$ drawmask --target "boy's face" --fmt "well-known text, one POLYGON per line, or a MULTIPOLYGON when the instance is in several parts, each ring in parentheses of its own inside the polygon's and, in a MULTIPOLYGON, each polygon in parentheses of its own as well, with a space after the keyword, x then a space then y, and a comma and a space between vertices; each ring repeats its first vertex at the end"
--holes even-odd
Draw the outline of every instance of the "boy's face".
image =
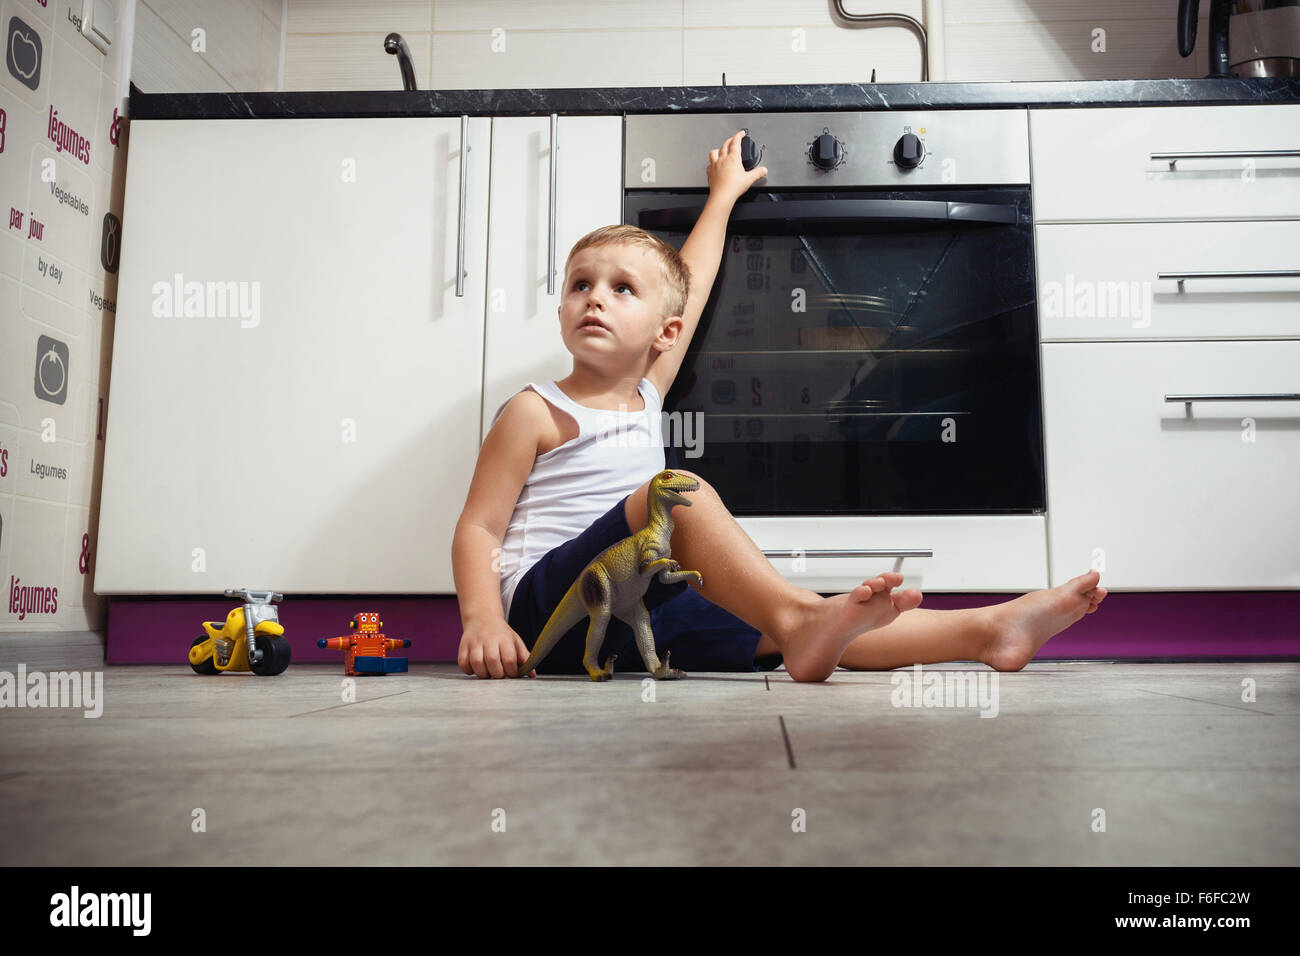
POLYGON ((680 316, 665 325, 661 307, 661 282, 659 261, 649 249, 629 244, 613 244, 583 249, 572 258, 566 277, 566 284, 558 311, 563 339, 568 350, 576 356, 633 358, 646 356, 656 342, 663 348, 671 347, 681 328, 680 316), (600 328, 583 328, 593 318, 599 321, 600 328))

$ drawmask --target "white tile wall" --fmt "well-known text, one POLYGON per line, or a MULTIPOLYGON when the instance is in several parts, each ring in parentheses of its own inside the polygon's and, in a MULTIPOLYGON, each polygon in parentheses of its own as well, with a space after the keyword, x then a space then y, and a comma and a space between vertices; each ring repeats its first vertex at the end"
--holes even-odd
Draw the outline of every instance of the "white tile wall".
MULTIPOLYGON (((920 79, 919 41, 905 25, 849 25, 833 17, 830 0, 548 0, 381 0, 366 4, 335 0, 288 0, 284 87, 293 90, 401 89, 397 62, 382 51, 382 38, 390 31, 402 32, 411 50, 419 89, 696 85, 718 85, 725 71, 728 84, 868 81, 874 67, 878 82, 905 82, 920 79)), ((1104 79, 1203 76, 1208 71, 1206 21, 1202 18, 1195 55, 1185 60, 1176 54, 1175 4, 1167 0, 950 0, 944 6, 945 79, 956 81, 1104 79)), ((922 0, 845 0, 848 13, 896 12, 921 19, 922 0)))
POLYGON ((283 0, 137 0, 132 82, 144 92, 260 91, 277 89, 279 65, 283 0), (194 50, 197 29, 203 30, 203 51, 194 50))

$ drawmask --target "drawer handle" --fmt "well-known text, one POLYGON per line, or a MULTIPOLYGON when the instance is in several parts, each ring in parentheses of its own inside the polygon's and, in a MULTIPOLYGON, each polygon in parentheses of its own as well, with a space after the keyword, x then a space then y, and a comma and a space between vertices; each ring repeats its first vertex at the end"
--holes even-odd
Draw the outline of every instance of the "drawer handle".
POLYGON ((550 153, 549 221, 547 295, 553 295, 555 291, 557 208, 556 204, 557 192, 558 159, 557 155, 558 145, 558 114, 553 113, 550 117, 550 134, 551 138, 550 153))
POLYGON ((1177 280, 1179 292, 1185 291, 1184 281, 1194 279, 1223 279, 1246 278, 1300 278, 1300 270, 1255 270, 1251 271, 1217 271, 1199 272, 1157 273, 1157 280, 1177 280))
POLYGON ((1274 394, 1232 394, 1172 395, 1166 394, 1164 398, 1165 402, 1181 402, 1185 403, 1186 410, 1190 413, 1191 402, 1227 401, 1300 401, 1300 393, 1276 393, 1274 394))
POLYGON ((468 115, 461 115, 460 176, 458 214, 458 228, 456 282, 456 296, 464 297, 465 257, 466 206, 467 187, 468 115))
POLYGON ((1175 169, 1176 162, 1183 159, 1263 158, 1300 157, 1300 150, 1274 149, 1276 150, 1246 150, 1179 152, 1159 152, 1150 154, 1152 162, 1159 161, 1167 161, 1171 170, 1175 169))
POLYGON ((771 550, 765 549, 761 552, 766 556, 773 557, 792 557, 794 551, 801 551, 802 555, 808 557, 933 557, 933 551, 925 549, 858 549, 850 550, 832 549, 828 550, 810 549, 777 549, 771 550))

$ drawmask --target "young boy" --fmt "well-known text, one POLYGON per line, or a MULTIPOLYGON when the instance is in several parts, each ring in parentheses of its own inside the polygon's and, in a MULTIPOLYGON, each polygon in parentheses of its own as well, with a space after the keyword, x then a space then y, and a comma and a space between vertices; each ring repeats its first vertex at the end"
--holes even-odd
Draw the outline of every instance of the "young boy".
MULTIPOLYGON (((739 155, 743 130, 709 153, 709 199, 680 253, 656 237, 633 226, 608 226, 582 237, 568 256, 559 315, 561 337, 573 358, 573 371, 562 381, 529 384, 499 408, 483 445, 453 543, 453 568, 464 627, 457 661, 462 671, 480 677, 515 677, 554 609, 583 568, 602 550, 646 525, 648 481, 665 467, 660 418, 663 400, 681 365, 721 262, 731 207, 767 169, 744 170, 739 155)), ((922 595, 915 588, 895 593, 903 576, 884 572, 846 594, 827 597, 788 582, 737 524, 707 480, 682 469, 672 469, 700 482, 689 507, 673 507, 672 557, 682 568, 701 572, 703 587, 652 580, 642 602, 650 613, 658 656, 689 672, 772 669, 782 663, 796 681, 822 681, 838 667, 877 669, 953 660, 974 660, 1001 670, 1020 670, 1049 638, 1096 608, 1105 596, 1096 571, 996 606, 948 611, 919 610, 922 595)), ((584 673, 586 618, 564 635, 541 663, 541 673, 584 673)), ((618 655, 621 670, 643 670, 630 627, 612 617, 599 658, 618 655)))

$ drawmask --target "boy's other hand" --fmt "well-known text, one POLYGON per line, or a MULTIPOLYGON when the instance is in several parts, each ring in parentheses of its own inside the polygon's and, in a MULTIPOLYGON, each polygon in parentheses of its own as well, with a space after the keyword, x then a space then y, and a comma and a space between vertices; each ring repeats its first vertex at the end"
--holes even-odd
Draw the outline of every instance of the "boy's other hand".
POLYGON ((707 172, 711 195, 716 195, 733 202, 747 191, 753 183, 767 175, 767 168, 763 165, 747 171, 743 167, 740 155, 740 145, 746 131, 742 130, 736 133, 719 148, 710 151, 707 172))
MULTIPOLYGON (((468 626, 463 633, 458 654, 458 666, 466 675, 475 675, 480 678, 495 678, 516 677, 519 668, 529 657, 529 650, 520 636, 504 620, 468 626)), ((532 669, 528 676, 536 678, 536 670, 532 669)))

